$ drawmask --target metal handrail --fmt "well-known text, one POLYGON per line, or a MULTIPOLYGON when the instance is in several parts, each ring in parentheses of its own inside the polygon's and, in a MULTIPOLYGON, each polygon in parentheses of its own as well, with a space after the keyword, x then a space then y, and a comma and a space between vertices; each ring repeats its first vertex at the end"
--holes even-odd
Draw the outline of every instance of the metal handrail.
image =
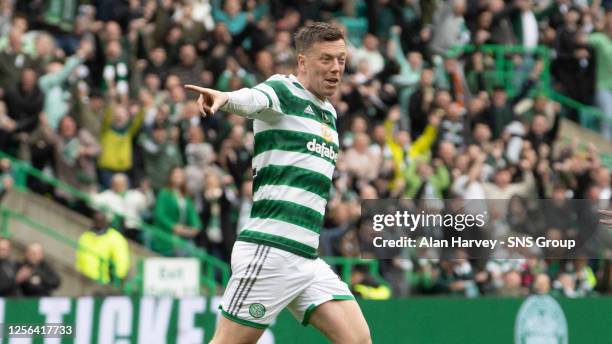
MULTIPOLYGON (((466 45, 456 46, 449 49, 448 56, 455 57, 463 53, 471 53, 478 51, 493 55, 495 59, 495 66, 494 70, 484 71, 485 76, 489 77, 491 76, 497 80, 505 80, 515 78, 522 73, 516 71, 513 61, 506 58, 508 54, 538 55, 544 63, 544 69, 540 76, 537 89, 538 92, 542 93, 552 100, 567 108, 574 110, 579 114, 580 126, 595 130, 598 123, 612 120, 605 117, 599 108, 582 103, 560 93, 556 91, 551 87, 550 60, 551 53, 549 48, 545 46, 538 46, 534 48, 528 48, 518 45, 482 45, 478 46, 471 44, 466 45)), ((602 153, 599 156, 607 167, 612 168, 612 154, 602 153)), ((515 85, 510 82, 505 82, 504 85, 509 95, 515 94, 515 85)))
MULTIPOLYGON (((500 78, 504 79, 504 74, 515 75, 516 71, 512 60, 505 57, 509 54, 536 55, 540 57, 544 64, 544 69, 540 77, 540 90, 544 92, 548 97, 558 102, 562 105, 582 113, 585 112, 599 120, 603 118, 603 115, 599 109, 579 102, 561 94, 552 89, 550 82, 550 59, 551 53, 548 47, 540 45, 533 48, 529 48, 519 45, 496 45, 490 44, 480 45, 466 44, 468 45, 454 46, 449 50, 449 56, 457 56, 463 53, 472 53, 478 51, 485 53, 492 54, 495 58, 495 69, 490 73, 495 73, 500 78)), ((513 94, 514 89, 512 84, 505 84, 509 94, 513 94)))
MULTIPOLYGON (((203 267, 204 274, 201 275, 201 282, 214 292, 217 286, 216 277, 220 274, 221 281, 221 285, 226 285, 229 280, 230 274, 230 269, 227 263, 209 254, 202 249, 193 246, 190 242, 142 221, 139 221, 142 230, 149 233, 163 241, 179 248, 195 258, 199 259, 203 267)), ((57 188, 61 189, 76 198, 95 208, 100 208, 116 217, 124 219, 125 216, 112 210, 107 207, 102 207, 94 203, 91 196, 72 186, 56 179, 33 167, 28 163, 18 159, 0 150, 0 158, 8 158, 12 163, 16 173, 15 180, 15 185, 18 190, 23 191, 27 190, 26 175, 30 175, 57 188)))
MULTIPOLYGON (((121 280, 114 272, 112 261, 108 261, 97 252, 89 248, 80 246, 78 242, 68 237, 63 235, 58 231, 48 226, 39 223, 27 216, 4 207, 0 207, 0 232, 3 237, 8 238, 12 237, 9 227, 9 219, 12 218, 26 225, 44 235, 54 240, 72 248, 79 252, 85 252, 98 258, 100 271, 99 272, 100 279, 106 273, 104 267, 106 263, 108 264, 110 280, 115 288, 120 289, 124 292, 126 292, 125 285, 122 285, 121 280)), ((102 286, 107 284, 99 280, 91 279, 102 286)))
POLYGON ((352 272, 354 267, 358 265, 364 265, 368 266, 370 275, 381 284, 388 285, 388 284, 380 274, 379 264, 379 260, 375 259, 365 259, 357 257, 328 256, 326 257, 322 257, 329 265, 340 266, 340 274, 343 281, 349 285, 351 284, 351 278, 352 272))

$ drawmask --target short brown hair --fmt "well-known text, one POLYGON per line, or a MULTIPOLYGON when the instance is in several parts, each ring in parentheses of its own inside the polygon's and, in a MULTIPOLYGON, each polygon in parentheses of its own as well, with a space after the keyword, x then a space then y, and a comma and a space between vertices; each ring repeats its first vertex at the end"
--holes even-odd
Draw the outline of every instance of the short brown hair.
POLYGON ((339 40, 345 40, 344 34, 337 26, 323 22, 315 22, 299 29, 295 35, 296 49, 298 53, 303 53, 309 49, 314 44, 320 42, 331 42, 339 40))

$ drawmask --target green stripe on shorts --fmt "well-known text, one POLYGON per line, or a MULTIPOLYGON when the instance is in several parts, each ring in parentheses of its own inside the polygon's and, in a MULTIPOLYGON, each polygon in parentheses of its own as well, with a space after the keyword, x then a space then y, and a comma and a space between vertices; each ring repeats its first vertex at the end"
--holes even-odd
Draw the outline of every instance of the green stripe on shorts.
POLYGON ((355 300, 355 297, 352 295, 332 295, 332 299, 335 300, 355 300))
MULTIPOLYGON (((315 310, 320 305, 310 304, 306 310, 305 311, 303 320, 301 324, 304 326, 306 326, 309 324, 312 314, 315 310)), ((354 296, 352 295, 332 295, 332 300, 355 300, 354 296)))
POLYGON ((315 309, 316 309, 317 305, 313 304, 310 304, 306 310, 304 314, 304 317, 302 323, 303 326, 307 326, 309 324, 310 318, 315 309))
POLYGON ((228 313, 219 306, 220 311, 221 309, 221 314, 229 320, 237 323, 243 325, 259 329, 265 329, 270 325, 257 323, 239 318, 228 313))

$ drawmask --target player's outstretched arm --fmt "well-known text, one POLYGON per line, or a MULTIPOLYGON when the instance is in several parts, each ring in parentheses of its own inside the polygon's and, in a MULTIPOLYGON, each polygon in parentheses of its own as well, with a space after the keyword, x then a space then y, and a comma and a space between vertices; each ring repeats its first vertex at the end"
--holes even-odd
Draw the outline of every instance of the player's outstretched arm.
POLYGON ((212 115, 220 109, 243 116, 251 118, 256 118, 260 111, 271 106, 271 103, 266 95, 261 91, 248 88, 244 88, 237 91, 229 92, 223 92, 212 89, 191 85, 185 85, 186 89, 199 93, 198 103, 201 113, 205 116, 212 115))

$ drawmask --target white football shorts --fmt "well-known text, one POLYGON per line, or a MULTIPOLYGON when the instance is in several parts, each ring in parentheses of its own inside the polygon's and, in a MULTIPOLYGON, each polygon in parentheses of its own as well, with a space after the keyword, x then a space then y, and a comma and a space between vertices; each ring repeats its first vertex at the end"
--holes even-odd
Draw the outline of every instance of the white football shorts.
POLYGON ((331 300, 355 300, 347 285, 343 282, 327 263, 320 258, 312 259, 302 257, 290 252, 269 246, 241 241, 237 241, 234 246, 231 259, 232 275, 224 294, 221 309, 222 315, 235 322, 248 326, 263 329, 270 325, 284 308, 288 307, 290 311, 304 326, 308 325, 310 316, 317 306, 331 300))

